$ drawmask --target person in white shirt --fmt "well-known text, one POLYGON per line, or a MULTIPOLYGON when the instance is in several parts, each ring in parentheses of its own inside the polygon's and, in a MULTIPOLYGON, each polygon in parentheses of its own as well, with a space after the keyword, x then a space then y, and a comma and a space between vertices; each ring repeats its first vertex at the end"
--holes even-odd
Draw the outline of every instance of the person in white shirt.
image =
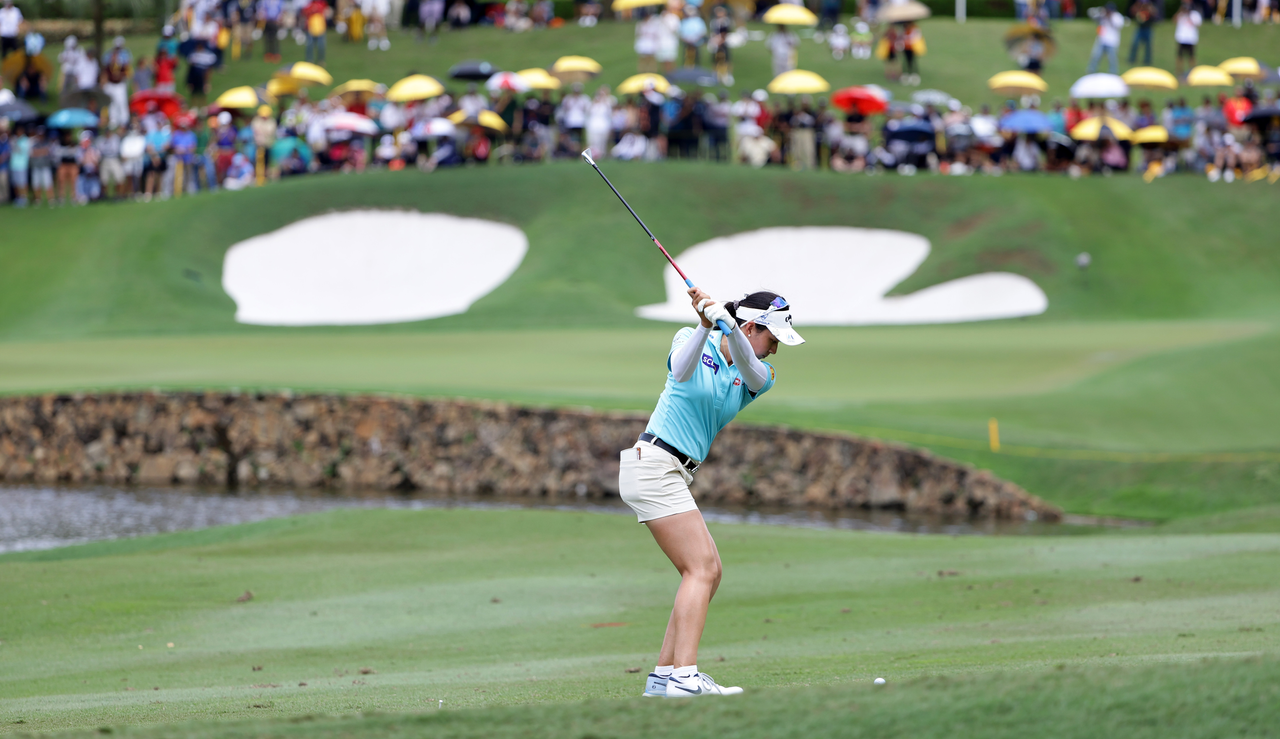
POLYGON ((464 113, 467 118, 477 118, 482 111, 490 109, 489 101, 485 95, 479 92, 476 84, 472 83, 468 85, 466 93, 458 99, 458 106, 464 113))
POLYGON ((761 107, 758 101, 755 100, 748 91, 742 90, 740 99, 730 106, 730 115, 735 122, 746 121, 755 121, 759 118, 761 111, 761 107))
POLYGON ((391 12, 391 0, 361 0, 361 11, 368 20, 366 30, 368 37, 368 46, 369 50, 380 49, 384 51, 389 50, 390 44, 387 34, 386 20, 391 12))
POLYGON ((1089 15, 1095 19, 1098 25, 1096 37, 1087 71, 1089 73, 1095 73, 1104 53, 1108 56, 1109 70, 1111 74, 1119 74, 1118 51, 1121 40, 1121 30, 1126 23, 1125 17, 1117 11, 1114 3, 1110 2, 1103 8, 1093 8, 1089 9, 1089 15))
POLYGON ((73 35, 69 35, 64 40, 64 50, 58 54, 59 74, 58 89, 62 92, 73 92, 78 90, 78 85, 76 71, 79 66, 80 59, 84 54, 83 50, 79 48, 77 38, 73 35))
POLYGON ((661 64, 665 72, 669 73, 674 69, 674 65, 679 49, 679 32, 681 21, 680 17, 668 7, 658 17, 658 22, 653 27, 656 33, 655 60, 661 64))
POLYGON ((586 124, 587 141, 593 157, 605 158, 610 150, 613 128, 613 116, 616 99, 611 95, 609 86, 602 85, 597 91, 589 106, 586 124))
POLYGON ((4 0, 3 5, 0 9, 0 60, 10 53, 20 48, 20 33, 24 18, 21 10, 13 5, 13 0, 4 0))
POLYGON ((774 77, 796 68, 796 54, 799 44, 799 37, 783 25, 778 25, 776 30, 769 36, 766 42, 772 58, 772 69, 774 77))
POLYGON ((582 83, 574 83, 571 94, 564 96, 556 113, 556 117, 562 131, 567 132, 574 143, 579 146, 583 143, 582 136, 587 121, 587 117, 592 101, 582 93, 582 83))
POLYGON ((98 87, 100 72, 100 66, 98 60, 90 54, 82 53, 79 58, 74 71, 76 79, 76 84, 80 90, 92 90, 98 87))
POLYGON ((1196 62, 1195 50, 1199 39, 1199 30, 1203 20, 1199 11, 1195 10, 1189 0, 1182 0, 1181 7, 1175 15, 1175 30, 1174 37, 1178 47, 1175 65, 1176 72, 1179 77, 1183 74, 1183 62, 1184 58, 1188 60, 1187 69, 1195 68, 1196 62))
POLYGON ((661 22, 659 15, 655 14, 648 17, 636 25, 634 48, 638 58, 637 71, 642 73, 656 71, 656 64, 655 57, 657 50, 659 30, 658 26, 661 22))

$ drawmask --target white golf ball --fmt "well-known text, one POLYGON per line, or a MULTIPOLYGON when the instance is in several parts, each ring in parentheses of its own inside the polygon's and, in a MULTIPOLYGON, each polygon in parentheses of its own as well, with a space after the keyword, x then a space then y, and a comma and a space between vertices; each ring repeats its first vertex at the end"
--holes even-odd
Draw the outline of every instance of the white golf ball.
POLYGON ((874 684, 877 685, 883 685, 887 682, 886 681, 883 677, 878 677, 874 679, 874 684))

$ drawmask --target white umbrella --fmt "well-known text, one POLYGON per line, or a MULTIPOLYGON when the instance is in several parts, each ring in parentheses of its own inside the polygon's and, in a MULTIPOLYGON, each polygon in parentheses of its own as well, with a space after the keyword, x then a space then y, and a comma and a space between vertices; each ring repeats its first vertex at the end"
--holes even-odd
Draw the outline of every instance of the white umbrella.
POLYGON ((337 112, 324 117, 323 125, 326 130, 340 130, 365 135, 377 135, 380 130, 378 124, 366 116, 351 112, 337 112))
POLYGON ((528 81, 517 73, 511 72, 498 72, 490 77, 485 84, 486 88, 493 93, 498 93, 505 90, 517 93, 522 93, 527 92, 532 88, 528 81))
POLYGON ((942 91, 934 89, 927 89, 914 92, 911 98, 912 102, 923 105, 934 105, 935 107, 944 108, 948 106, 955 98, 942 91))
POLYGON ((433 137, 453 136, 456 132, 456 127, 454 123, 445 118, 438 117, 428 120, 416 122, 410 131, 415 139, 421 139, 433 137))
POLYGON ((1079 99, 1100 99, 1125 97, 1129 95, 1129 87, 1120 76, 1106 73, 1095 73, 1086 75, 1075 82, 1070 89, 1070 96, 1079 99))

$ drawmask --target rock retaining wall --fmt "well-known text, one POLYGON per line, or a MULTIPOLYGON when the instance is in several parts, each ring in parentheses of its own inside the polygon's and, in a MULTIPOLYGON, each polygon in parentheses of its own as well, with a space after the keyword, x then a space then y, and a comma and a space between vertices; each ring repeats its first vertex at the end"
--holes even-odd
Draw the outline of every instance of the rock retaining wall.
MULTIPOLYGON (((120 393, 0 398, 0 479, 11 481, 216 485, 234 487, 372 488, 452 494, 617 497, 618 451, 633 444, 647 415, 525 408, 486 402, 357 396, 215 393, 120 393)), ((699 501, 806 505, 831 508, 884 508, 979 517, 1057 519, 1061 512, 1008 481, 923 451, 856 437, 734 424, 722 432, 691 489, 699 501)))

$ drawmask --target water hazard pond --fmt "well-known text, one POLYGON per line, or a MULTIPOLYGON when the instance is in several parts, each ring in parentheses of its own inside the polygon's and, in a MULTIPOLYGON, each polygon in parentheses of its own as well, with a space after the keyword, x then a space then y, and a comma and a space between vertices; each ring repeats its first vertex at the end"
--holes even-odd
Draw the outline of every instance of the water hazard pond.
MULTIPOLYGON (((367 493, 294 491, 248 492, 205 491, 188 488, 123 487, 57 487, 0 485, 0 553, 54 548, 88 542, 237 524, 341 508, 388 508, 411 509, 442 508, 510 509, 523 508, 633 515, 621 500, 472 497, 436 497, 378 492, 367 493)), ((709 522, 779 525, 902 533, 956 535, 993 534, 1070 534, 1104 522, 1069 518, 1065 524, 979 520, 945 520, 937 517, 911 516, 895 511, 825 510, 715 506, 702 508, 709 522)))

